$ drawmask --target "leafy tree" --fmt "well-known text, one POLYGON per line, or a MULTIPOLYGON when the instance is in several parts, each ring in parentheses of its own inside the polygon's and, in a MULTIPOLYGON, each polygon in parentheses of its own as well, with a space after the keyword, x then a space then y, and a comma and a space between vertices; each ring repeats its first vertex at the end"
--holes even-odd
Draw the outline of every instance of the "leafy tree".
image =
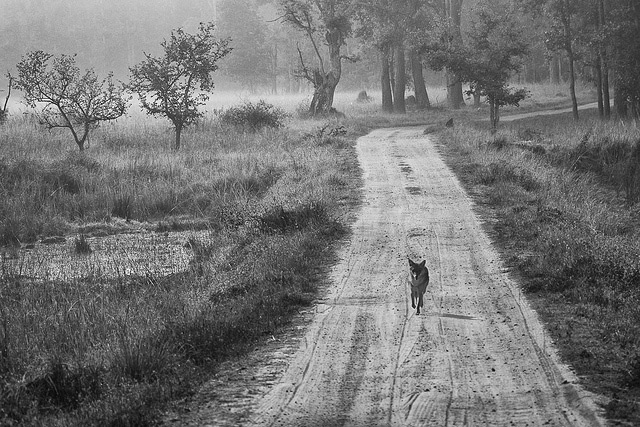
POLYGON ((218 18, 217 23, 219 33, 231 39, 230 46, 234 48, 234 53, 225 62, 224 69, 233 79, 254 93, 256 86, 271 83, 271 56, 270 47, 267 43, 267 36, 268 28, 256 11, 255 0, 224 0, 218 4, 218 18))
POLYGON ((545 43, 549 51, 564 51, 567 57, 569 68, 569 87, 573 110, 573 116, 576 121, 579 117, 577 101, 575 90, 576 76, 575 66, 577 58, 576 51, 576 44, 581 28, 581 24, 578 19, 579 14, 585 7, 583 0, 520 0, 527 10, 550 21, 550 27, 545 33, 545 43))
POLYGON ((499 107, 506 105, 516 105, 527 96, 527 91, 523 89, 514 90, 508 86, 508 81, 512 74, 521 68, 521 58, 527 53, 527 44, 523 37, 518 24, 514 19, 514 12, 503 2, 494 2, 490 4, 486 0, 478 3, 467 35, 468 43, 464 45, 449 45, 438 43, 424 47, 429 55, 430 64, 436 69, 446 68, 456 74, 460 81, 469 83, 471 88, 468 93, 486 96, 490 107, 490 117, 492 128, 495 129, 499 120, 499 107))
POLYGON ((342 54, 341 49, 352 30, 351 21, 352 3, 347 0, 281 0, 281 6, 284 12, 283 19, 305 34, 312 45, 315 55, 316 65, 311 67, 306 64, 302 53, 299 49, 300 65, 298 76, 306 79, 313 84, 314 92, 308 112, 313 116, 331 113, 335 91, 341 76, 343 59, 351 59, 342 54), (325 55, 321 52, 322 42, 327 47, 328 61, 325 61, 325 55))
POLYGON ((182 28, 172 31, 170 39, 160 43, 165 53, 159 58, 145 53, 146 60, 130 68, 131 78, 128 88, 138 94, 142 106, 149 115, 168 117, 175 129, 175 150, 179 150, 181 143, 181 134, 183 129, 204 114, 198 109, 209 99, 207 92, 213 91, 214 85, 211 74, 218 69, 217 62, 231 51, 228 39, 216 39, 214 35, 214 23, 200 23, 198 34, 188 34, 182 28))
POLYGON ((381 55, 381 75, 382 101, 383 111, 404 113, 406 109, 404 102, 406 84, 405 71, 407 67, 407 53, 418 107, 423 108, 429 107, 429 101, 424 80, 420 55, 416 48, 418 46, 417 39, 423 40, 431 17, 426 6, 430 3, 425 0, 374 0, 357 3, 357 14, 360 25, 356 32, 357 36, 367 41, 379 50, 381 55))
POLYGON ((57 128, 69 128, 80 151, 83 151, 90 132, 99 122, 117 119, 125 113, 127 101, 124 95, 124 89, 113 82, 111 73, 101 82, 91 68, 82 74, 76 65, 75 56, 61 55, 56 57, 42 51, 33 51, 24 56, 17 66, 18 76, 15 81, 16 88, 23 90, 26 103, 33 108, 38 104, 44 104, 38 115, 40 121, 50 129, 57 128))
POLYGON ((358 19, 359 25, 356 31, 356 35, 363 40, 367 41, 380 51, 380 68, 382 100, 382 109, 386 112, 394 112, 394 107, 392 87, 393 77, 392 67, 393 51, 394 45, 397 38, 396 31, 396 26, 393 21, 394 15, 391 10, 392 4, 389 0, 374 0, 367 2, 360 2, 356 9, 356 14, 358 19))

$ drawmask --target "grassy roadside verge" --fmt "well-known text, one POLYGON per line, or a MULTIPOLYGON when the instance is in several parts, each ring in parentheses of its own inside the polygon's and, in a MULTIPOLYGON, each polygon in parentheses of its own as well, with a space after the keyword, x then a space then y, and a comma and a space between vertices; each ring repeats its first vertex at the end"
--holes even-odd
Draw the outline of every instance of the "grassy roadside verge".
POLYGON ((103 277, 96 270, 81 278, 42 280, 17 274, 4 263, 0 269, 0 425, 113 425, 150 425, 166 402, 192 392, 215 368, 218 360, 245 350, 249 345, 283 325, 298 308, 309 304, 315 297, 323 273, 319 266, 327 264, 337 243, 348 233, 349 213, 358 200, 359 174, 352 143, 348 138, 312 135, 288 130, 267 130, 257 133, 239 132, 207 122, 184 138, 189 141, 179 154, 160 147, 158 141, 171 138, 163 129, 135 123, 101 129, 95 137, 103 139, 83 157, 69 152, 64 138, 51 140, 19 120, 0 129, 5 150, 0 162, 2 204, 0 217, 5 247, 28 243, 47 235, 75 233, 102 223, 107 227, 116 216, 143 223, 163 234, 180 229, 195 218, 202 232, 185 242, 194 255, 188 270, 166 276, 158 275, 103 277))
POLYGON ((608 398, 604 413, 612 421, 635 425, 640 423, 640 233, 640 217, 637 204, 640 181, 640 135, 636 129, 612 123, 602 124, 585 113, 581 122, 575 123, 567 116, 523 120, 506 125, 495 136, 471 123, 440 134, 440 145, 447 161, 476 202, 477 209, 512 270, 519 278, 534 306, 545 322, 565 361, 574 368, 587 388, 608 398))

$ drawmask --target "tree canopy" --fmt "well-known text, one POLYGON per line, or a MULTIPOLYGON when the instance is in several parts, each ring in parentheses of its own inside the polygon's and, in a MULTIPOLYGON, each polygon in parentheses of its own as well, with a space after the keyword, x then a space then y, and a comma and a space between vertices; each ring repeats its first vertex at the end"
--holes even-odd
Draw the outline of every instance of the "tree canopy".
POLYGON ((18 73, 14 86, 23 91, 25 100, 30 107, 35 108, 37 104, 42 106, 38 113, 39 120, 50 129, 59 128, 69 129, 79 149, 83 151, 91 129, 100 122, 117 119, 125 113, 127 101, 122 87, 114 83, 110 73, 105 80, 100 81, 94 71, 90 69, 83 74, 77 66, 75 56, 63 55, 57 56, 41 51, 34 51, 27 54, 17 65, 18 73))
POLYGON ((145 53, 146 60, 131 68, 131 78, 128 88, 138 95, 142 106, 148 114, 167 117, 173 124, 175 129, 175 150, 180 148, 182 130, 204 114, 199 109, 209 98, 207 93, 212 91, 214 87, 212 73, 218 69, 218 61, 232 51, 228 39, 218 39, 214 36, 214 23, 201 23, 197 34, 190 34, 181 29, 172 31, 170 38, 161 43, 164 52, 164 56, 156 57, 145 53))

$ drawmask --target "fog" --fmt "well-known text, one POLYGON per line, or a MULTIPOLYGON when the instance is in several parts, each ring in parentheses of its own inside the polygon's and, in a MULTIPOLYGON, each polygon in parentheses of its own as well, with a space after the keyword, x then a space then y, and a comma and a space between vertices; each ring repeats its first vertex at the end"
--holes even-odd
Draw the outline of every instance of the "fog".
MULTIPOLYGON (((15 66, 27 52, 41 50, 53 54, 77 54, 76 61, 81 69, 93 68, 101 77, 112 71, 117 80, 128 81, 129 68, 143 60, 145 52, 154 55, 160 55, 160 43, 169 37, 172 29, 182 28, 190 32, 196 31, 200 22, 215 21, 219 38, 232 38, 233 52, 220 62, 220 69, 214 77, 217 91, 232 91, 244 93, 266 93, 273 94, 306 92, 310 89, 307 84, 294 78, 292 71, 298 67, 298 43, 303 50, 310 49, 304 36, 278 20, 277 2, 271 0, 0 0, 0 99, 4 102, 7 85, 6 72, 16 73, 15 66)), ((341 88, 352 90, 376 86, 375 67, 363 62, 345 67, 341 88)), ((14 90, 10 104, 16 104, 21 93, 14 90)))
POLYGON ((92 67, 101 75, 112 70, 118 78, 126 78, 128 67, 144 58, 143 51, 152 53, 158 50, 160 42, 169 35, 172 28, 196 29, 198 22, 215 20, 216 4, 211 0, 63 0, 0 0, 0 65, 3 75, 6 70, 11 70, 27 51, 40 50, 55 54, 77 54, 77 61, 81 67, 92 67))

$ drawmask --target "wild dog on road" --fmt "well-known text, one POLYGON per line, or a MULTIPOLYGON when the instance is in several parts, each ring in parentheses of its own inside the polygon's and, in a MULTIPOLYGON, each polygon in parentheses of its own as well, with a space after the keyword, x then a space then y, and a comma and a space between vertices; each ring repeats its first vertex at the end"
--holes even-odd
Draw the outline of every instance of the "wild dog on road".
POLYGON ((426 260, 424 260, 420 263, 416 263, 409 259, 408 258, 410 269, 410 278, 411 292, 412 308, 416 308, 417 303, 417 310, 416 314, 419 315, 421 307, 423 307, 423 297, 429 283, 429 272, 426 266, 426 260))

